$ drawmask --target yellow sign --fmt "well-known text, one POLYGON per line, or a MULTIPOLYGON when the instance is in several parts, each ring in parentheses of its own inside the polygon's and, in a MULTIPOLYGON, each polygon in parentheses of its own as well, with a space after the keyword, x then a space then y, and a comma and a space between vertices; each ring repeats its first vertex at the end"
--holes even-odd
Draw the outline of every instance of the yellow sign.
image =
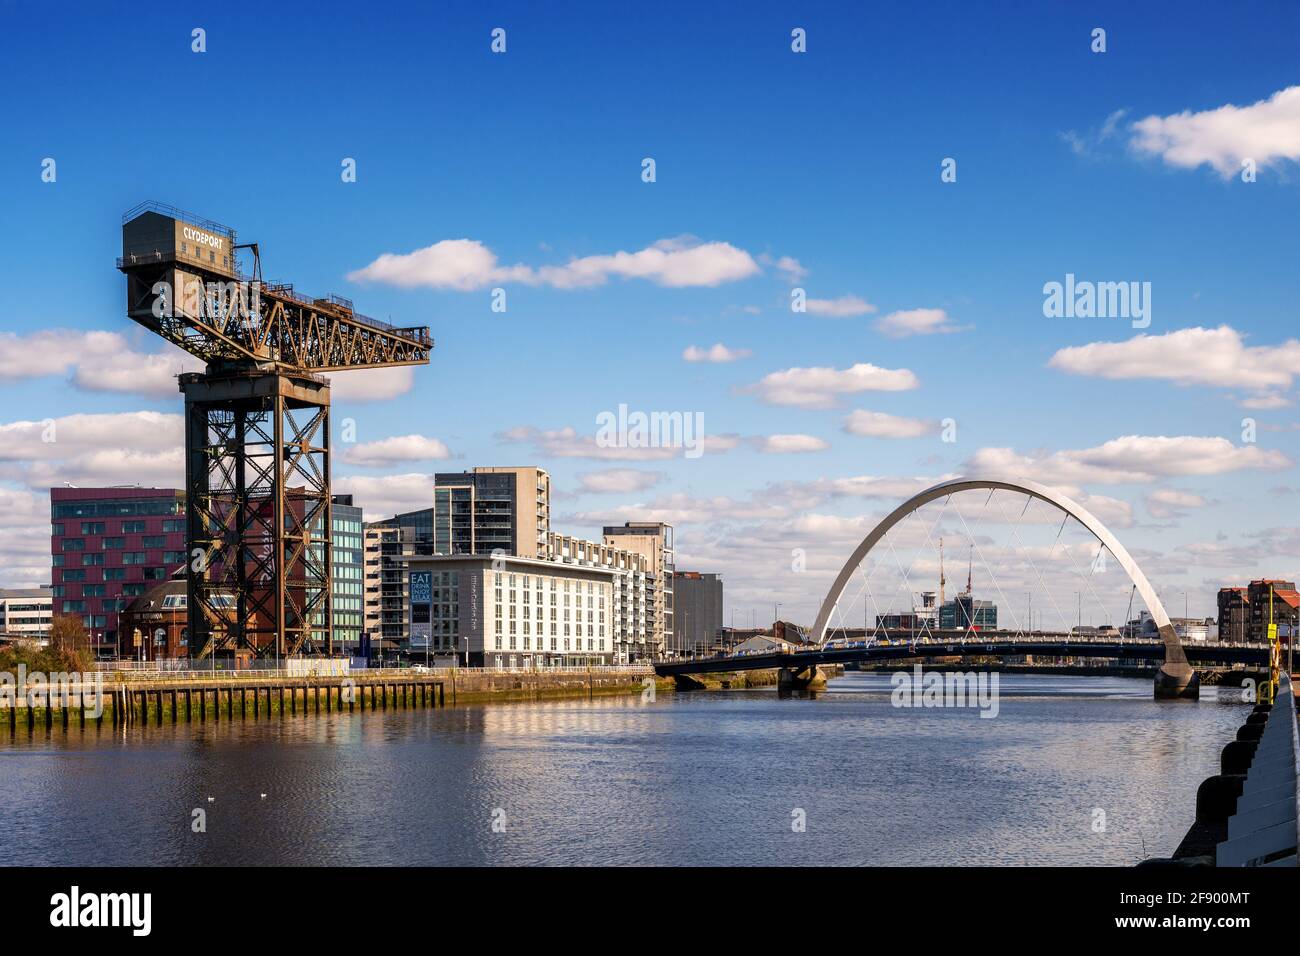
POLYGON ((142 643, 142 635, 140 629, 136 628, 133 632, 133 638, 134 646, 138 648, 142 643))

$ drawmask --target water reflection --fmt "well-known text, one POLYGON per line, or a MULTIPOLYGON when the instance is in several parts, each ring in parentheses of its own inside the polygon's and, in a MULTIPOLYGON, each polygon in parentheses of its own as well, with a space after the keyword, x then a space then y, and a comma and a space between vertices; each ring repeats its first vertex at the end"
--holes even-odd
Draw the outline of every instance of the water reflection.
POLYGON ((192 725, 0 735, 0 822, 8 833, 9 863, 184 865, 261 864, 675 864, 1124 864, 1172 851, 1193 817, 1196 785, 1216 770, 1219 751, 1245 717, 1246 705, 1218 703, 1212 687, 1200 703, 1153 702, 1148 681, 1003 675, 999 717, 979 720, 977 710, 894 709, 887 675, 850 674, 817 696, 780 700, 772 690, 614 698, 192 725), (194 808, 207 812, 207 833, 190 831, 194 808), (794 809, 806 812, 806 832, 791 830, 794 809), (1105 811, 1106 830, 1094 832, 1095 810, 1105 811))

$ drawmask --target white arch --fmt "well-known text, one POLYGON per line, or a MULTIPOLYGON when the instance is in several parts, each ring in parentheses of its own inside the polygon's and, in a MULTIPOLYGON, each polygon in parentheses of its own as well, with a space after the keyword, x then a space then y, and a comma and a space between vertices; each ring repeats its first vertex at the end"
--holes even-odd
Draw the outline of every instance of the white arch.
POLYGON ((887 532, 904 518, 929 502, 966 490, 1007 490, 1029 495, 1057 507, 1083 524, 1111 553, 1127 574, 1145 603, 1165 644, 1167 664, 1187 663, 1185 653, 1160 599, 1141 570, 1126 549, 1098 519, 1072 499, 1036 482, 1023 479, 1003 479, 959 478, 938 484, 917 494, 899 506, 878 524, 854 551, 835 580, 818 614, 810 638, 818 644, 824 643, 830 617, 862 560, 887 532))

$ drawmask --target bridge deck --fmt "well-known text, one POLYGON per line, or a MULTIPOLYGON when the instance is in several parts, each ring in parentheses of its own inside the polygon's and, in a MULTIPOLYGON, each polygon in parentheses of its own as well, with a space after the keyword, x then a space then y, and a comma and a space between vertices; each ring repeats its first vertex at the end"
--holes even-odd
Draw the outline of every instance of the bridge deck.
MULTIPOLYGON (((1000 657, 1034 655, 1054 657, 1084 657, 1129 660, 1164 661, 1165 646, 1161 640, 1040 640, 1008 638, 988 639, 959 640, 906 643, 875 643, 864 646, 825 648, 763 654, 729 655, 655 664, 655 671, 661 676, 782 668, 801 670, 821 664, 839 664, 855 662, 878 662, 916 658, 992 656, 1000 657)), ((1190 642, 1183 645, 1189 661, 1194 664, 1263 664, 1268 662, 1269 648, 1263 644, 1226 644, 1214 642, 1190 642)))

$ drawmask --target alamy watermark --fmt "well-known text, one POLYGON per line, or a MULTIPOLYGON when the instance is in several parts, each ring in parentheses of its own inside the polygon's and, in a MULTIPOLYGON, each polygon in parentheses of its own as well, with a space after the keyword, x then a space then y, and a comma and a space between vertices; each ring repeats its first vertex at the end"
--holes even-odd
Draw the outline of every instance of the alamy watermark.
POLYGON ((945 674, 934 671, 926 673, 918 663, 911 672, 899 671, 892 675, 891 705, 897 708, 979 708, 979 718, 995 718, 999 711, 999 672, 954 672, 945 674))
POLYGON ((39 671, 28 671, 26 664, 19 664, 17 672, 0 671, 0 706, 6 709, 20 706, 43 707, 84 707, 89 715, 96 718, 103 712, 104 695, 102 672, 85 673, 75 672, 61 672, 49 674, 39 671))
POLYGON ((1046 318, 1113 318, 1130 319, 1133 328, 1144 329, 1151 324, 1151 283, 1147 281, 1094 282, 1085 280, 1078 281, 1073 273, 1067 273, 1064 283, 1050 280, 1043 287, 1044 300, 1043 313, 1046 318))
POLYGON ((704 433, 703 412, 653 412, 629 411, 627 404, 619 404, 617 413, 604 411, 596 416, 597 431, 595 444, 602 448, 626 448, 631 449, 650 448, 683 449, 686 459, 699 458, 703 453, 704 433))

